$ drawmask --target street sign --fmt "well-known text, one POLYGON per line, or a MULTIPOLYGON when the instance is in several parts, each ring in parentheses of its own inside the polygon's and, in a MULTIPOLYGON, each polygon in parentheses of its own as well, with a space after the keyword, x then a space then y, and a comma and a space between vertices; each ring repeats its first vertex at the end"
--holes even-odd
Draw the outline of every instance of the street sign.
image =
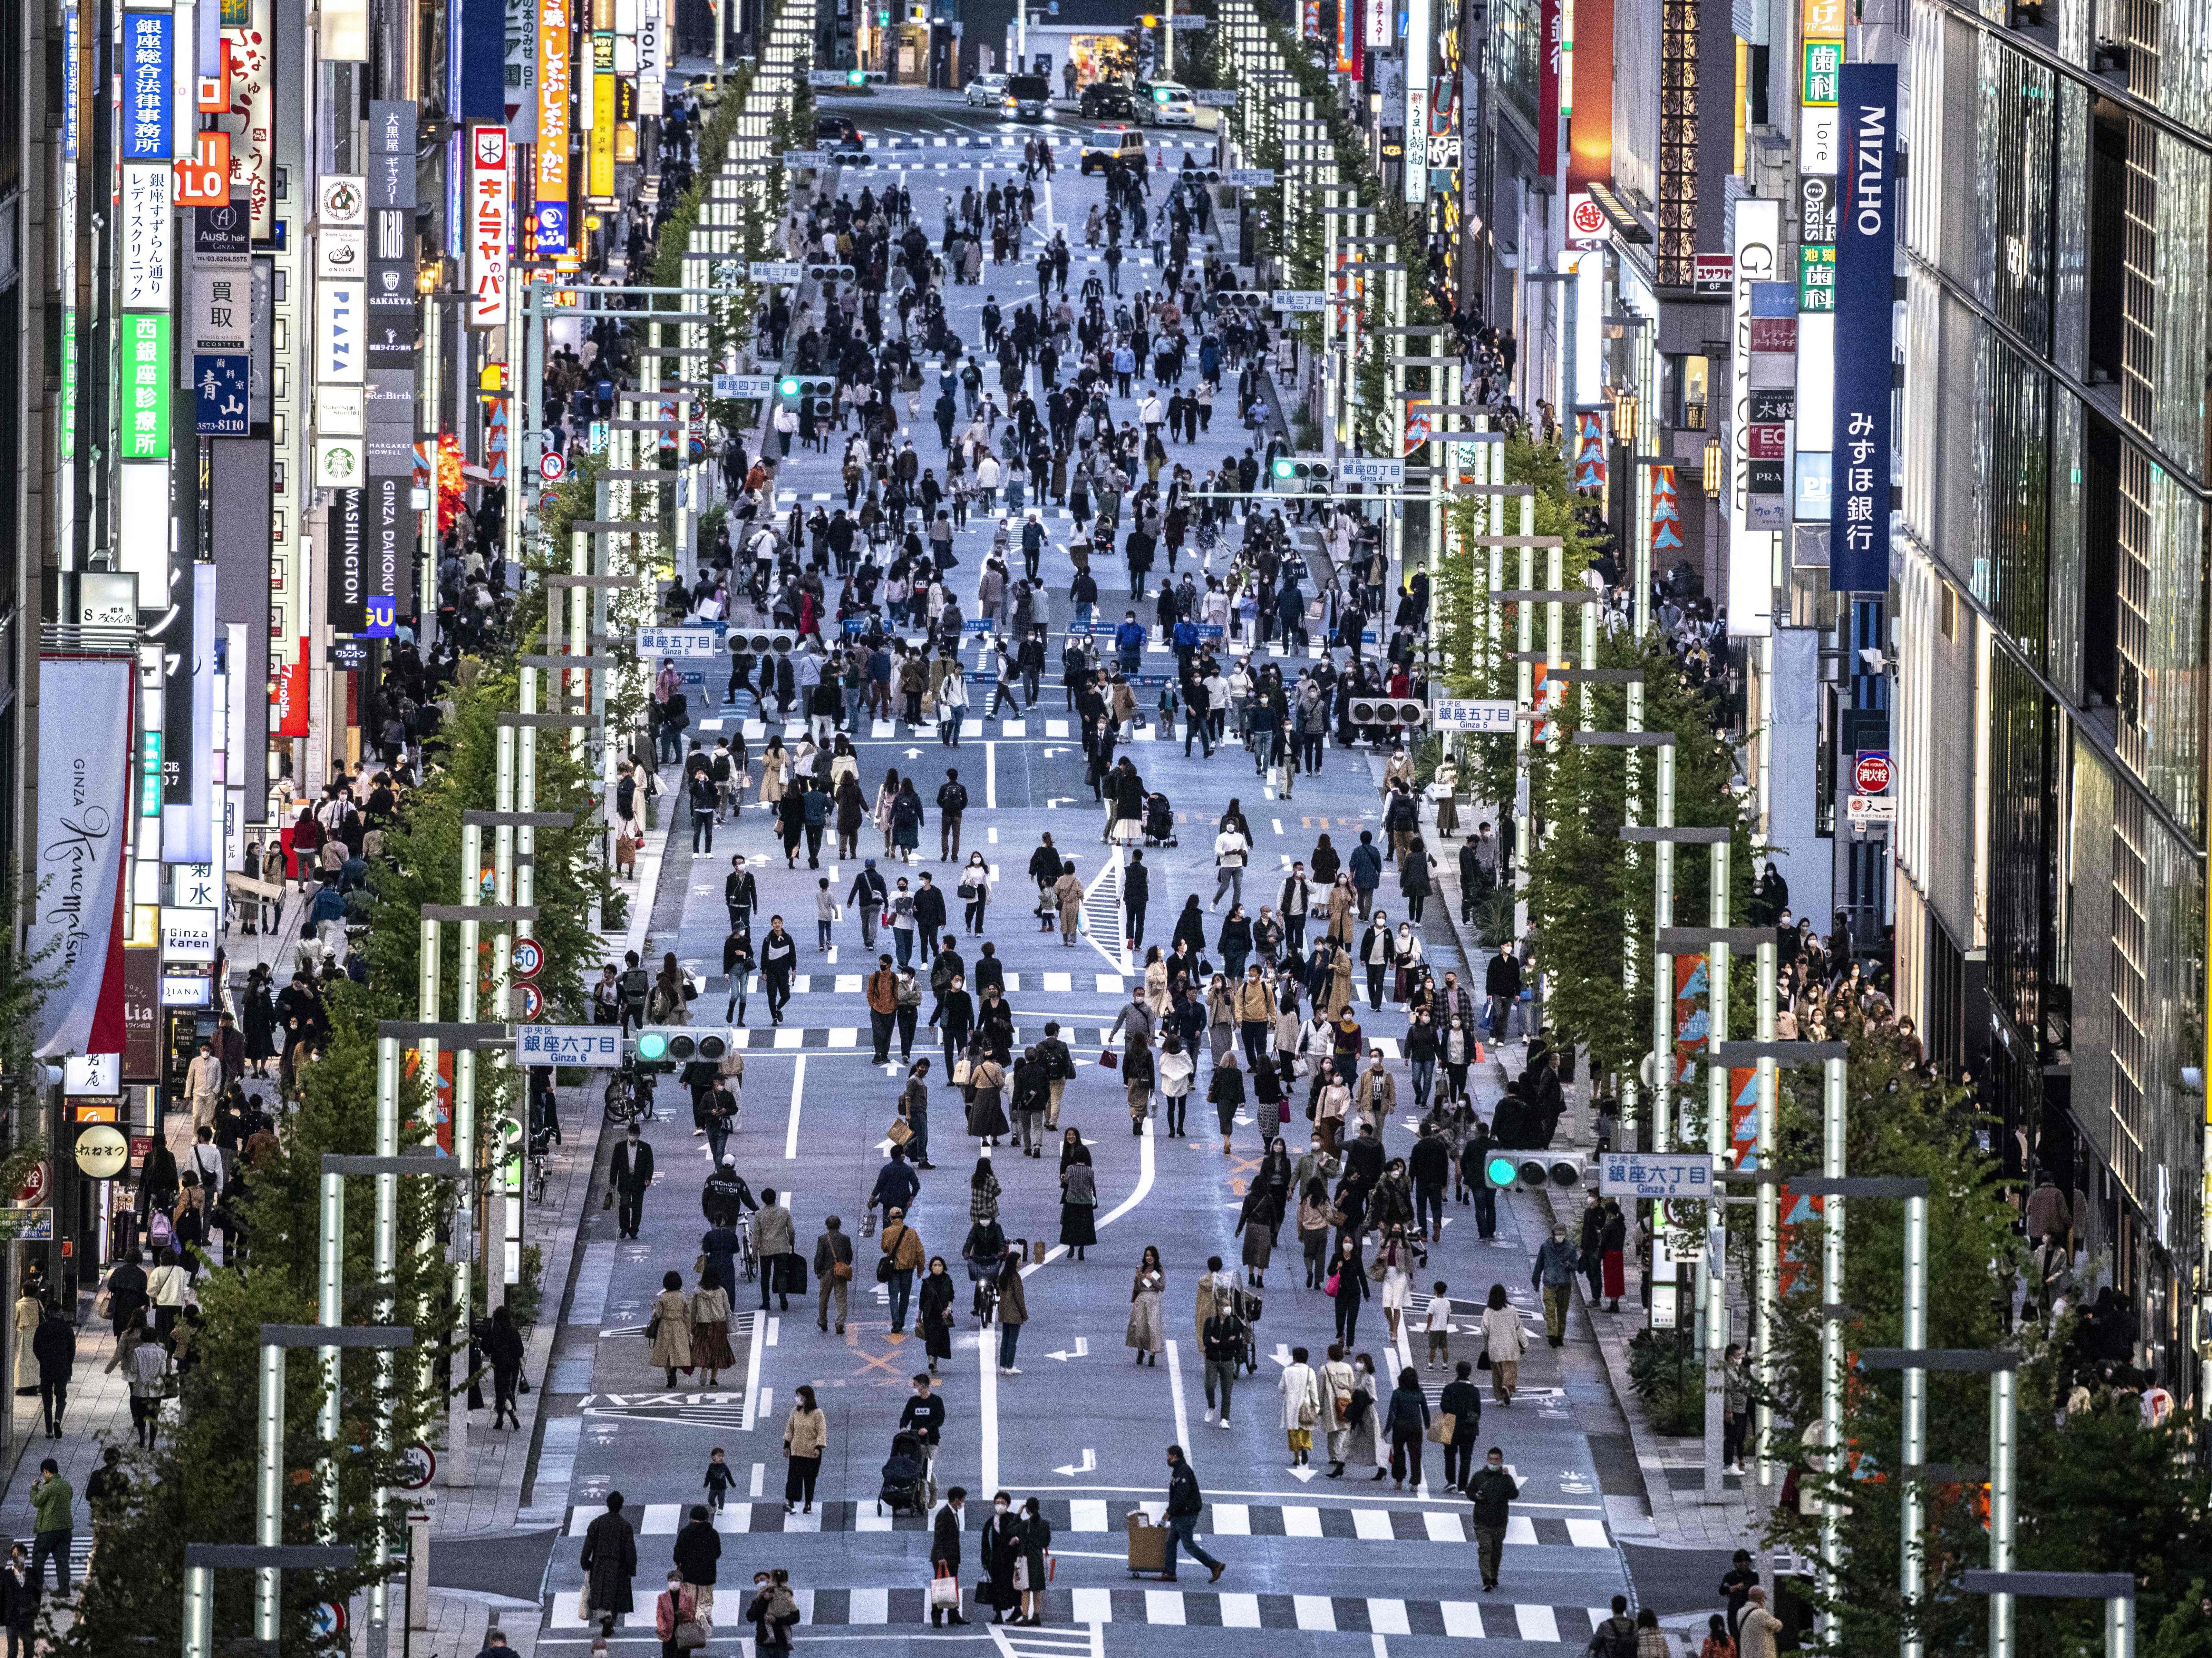
POLYGON ((1515 729, 1516 704, 1511 699, 1437 699, 1431 702, 1431 724, 1437 731, 1455 731, 1510 735, 1515 729))
POLYGON ((15 1193, 15 1201, 18 1206, 35 1206, 43 1202, 48 1194, 51 1183, 50 1164, 43 1159, 31 1167, 15 1193))
POLYGON ((1201 14, 1176 14, 1169 21, 1172 27, 1179 31, 1203 31, 1211 26, 1212 19, 1201 14))
POLYGON ((310 1631, 319 1637, 330 1637, 343 1635, 347 1628, 346 1611, 342 1604, 334 1602, 322 1602, 314 1606, 310 1612, 310 1631))
POLYGON ((548 449, 540 459, 539 468, 543 480, 548 483, 559 483, 565 476, 568 469, 566 461, 562 452, 548 449))
POLYGON ((720 631, 710 628, 672 629, 668 628, 642 628, 637 630, 637 650, 641 658, 666 657, 678 660, 714 660, 726 654, 720 631))
POLYGON ((1708 1198, 1713 1190, 1713 1157, 1708 1153, 1656 1154, 1607 1151, 1599 1158, 1601 1195, 1662 1199, 1708 1198))
POLYGON ((1860 752, 1856 757, 1853 776, 1854 786, 1856 793, 1863 795, 1883 795, 1889 792, 1894 778, 1890 755, 1886 751, 1868 750, 1860 752))
POLYGON ((66 1055, 64 1066, 64 1094, 70 1096, 106 1096, 121 1093, 120 1054, 66 1055))
POLYGON ((730 374, 717 374, 713 376, 712 392, 715 398, 764 400, 774 395, 775 377, 769 375, 746 375, 730 374))
POLYGON ((535 939, 522 939, 515 942, 511 951, 512 969, 517 977, 526 981, 534 978, 542 969, 544 957, 543 946, 535 939))
POLYGON ((1225 168, 1220 173, 1221 182, 1237 187, 1272 187, 1276 182, 1275 170, 1269 168, 1225 168))
POLYGON ((617 1068, 622 1062, 622 1042, 619 1026, 532 1024, 516 1031, 515 1063, 520 1066, 540 1065, 594 1068, 617 1068))
POLYGON ((752 261, 747 266, 749 280, 760 282, 796 282, 803 279, 804 265, 798 261, 752 261))
POLYGON ((545 1005, 544 993, 535 983, 525 982, 512 987, 510 1011, 513 1017, 523 1023, 533 1023, 543 1015, 545 1005))
POLYGON ((1849 797, 1847 804, 1847 819, 1854 827, 1894 823, 1896 817, 1896 800, 1891 797, 1854 793, 1849 797))
POLYGON ((1352 456, 1339 461, 1339 477, 1342 482, 1387 486, 1402 486, 1405 482, 1405 464, 1404 460, 1352 456))
POLYGON ((1324 290, 1303 290, 1277 289, 1273 291, 1273 305, 1277 310, 1293 313, 1318 313, 1326 309, 1328 295, 1324 290))
POLYGON ((831 165, 828 153, 817 149, 782 151, 782 163, 787 169, 801 170, 815 170, 831 165))
POLYGON ((118 1129, 109 1124, 99 1123, 86 1128, 80 1133, 74 1148, 75 1159, 81 1171, 93 1179, 110 1179, 120 1173, 128 1163, 129 1147, 127 1139, 118 1129))
POLYGON ((3 1212, 8 1218, 3 1224, 0 1224, 0 1236, 11 1236, 15 1242, 47 1242, 53 1238, 52 1207, 40 1206, 3 1212))
POLYGON ((809 86, 814 88, 842 88, 848 86, 848 71, 838 70, 814 70, 808 72, 807 82, 809 86))
POLYGON ((402 1480, 400 1488, 409 1491, 426 1489, 434 1479, 437 1463, 434 1454, 428 1445, 416 1441, 406 1448, 402 1456, 412 1472, 409 1477, 402 1480))
POLYGON ((1231 107, 1236 104, 1238 94, 1237 88, 1191 88, 1188 94, 1194 106, 1204 107, 1231 107))

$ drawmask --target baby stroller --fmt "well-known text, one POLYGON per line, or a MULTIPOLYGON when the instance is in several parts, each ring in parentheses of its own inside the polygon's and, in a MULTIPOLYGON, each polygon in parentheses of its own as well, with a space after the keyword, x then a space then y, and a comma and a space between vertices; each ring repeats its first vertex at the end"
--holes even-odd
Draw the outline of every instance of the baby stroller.
POLYGON ((1243 1321, 1245 1331, 1245 1351, 1243 1363, 1249 1375, 1256 1373, 1258 1356, 1256 1326, 1263 1312, 1263 1297, 1248 1285, 1239 1283, 1233 1293, 1233 1306, 1237 1317, 1243 1321))
POLYGON ((1174 812, 1169 799, 1164 793, 1155 791, 1149 794, 1145 802, 1144 825, 1146 845, 1151 847, 1172 847, 1177 845, 1174 812))
POLYGON ((920 1436, 910 1431, 901 1431, 894 1435, 890 1453, 883 1467, 876 1512, 882 1514, 887 1503, 893 1517, 902 1514, 919 1515, 927 1513, 933 1499, 927 1456, 920 1436))

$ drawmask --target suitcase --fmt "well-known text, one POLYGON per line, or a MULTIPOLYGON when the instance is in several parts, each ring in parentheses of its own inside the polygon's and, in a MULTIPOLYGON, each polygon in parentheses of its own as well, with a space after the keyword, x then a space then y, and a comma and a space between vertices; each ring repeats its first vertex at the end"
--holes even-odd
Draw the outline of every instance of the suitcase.
POLYGON ((1164 1574, 1167 1569, 1170 1533, 1166 1527, 1151 1525, 1142 1508, 1132 1511, 1127 1520, 1127 1570, 1132 1578, 1142 1573, 1164 1574))

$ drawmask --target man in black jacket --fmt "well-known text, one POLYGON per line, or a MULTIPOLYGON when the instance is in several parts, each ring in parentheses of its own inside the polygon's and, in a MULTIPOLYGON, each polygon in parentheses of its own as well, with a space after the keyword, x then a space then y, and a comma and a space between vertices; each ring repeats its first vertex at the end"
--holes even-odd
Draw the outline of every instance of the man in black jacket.
POLYGON ((1122 896, 1128 947, 1133 954, 1143 946, 1145 915, 1149 899, 1149 872, 1143 862, 1141 851, 1132 850, 1122 876, 1122 896))
POLYGON ((1472 1363, 1462 1359, 1456 1365, 1455 1379, 1443 1387, 1437 1405, 1438 1415, 1452 1417, 1455 1430, 1444 1444, 1444 1483, 1449 1489, 1464 1489, 1474 1475, 1473 1448, 1480 1431, 1482 1406, 1480 1393, 1472 1380, 1472 1363))
POLYGON ((857 874, 848 898, 848 906, 854 908, 860 918, 863 949, 873 949, 881 915, 888 906, 889 892, 883 876, 877 871, 874 859, 865 859, 863 869, 857 874))
POLYGON ((759 958, 763 981, 774 1023, 781 1025, 792 991, 792 981, 797 955, 795 938, 784 930, 781 915, 772 916, 769 932, 762 939, 759 958))
POLYGON ((1508 1021, 1513 1004, 1518 998, 1523 984, 1521 966, 1510 941, 1500 944, 1498 954, 1488 964, 1486 974, 1486 994, 1489 999, 1490 1033, 1493 1041, 1503 1042, 1507 1037, 1508 1021))
POLYGON ((640 1126, 635 1121, 629 1125, 625 1140, 617 1145, 610 1163, 610 1183, 618 1200, 618 1236, 634 1239, 638 1236, 643 1198, 653 1178, 653 1153, 651 1145, 642 1140, 640 1126))
MULTIPOLYGON (((961 1513, 966 1496, 964 1486, 954 1485, 947 1491, 945 1504, 939 1509, 933 1522, 930 1559, 933 1576, 949 1576, 957 1582, 962 1562, 961 1513)), ((932 1626, 940 1626, 947 1617, 954 1625, 966 1625, 969 1621, 960 1615, 956 1591, 956 1599, 950 1608, 931 1605, 932 1626)))
POLYGON ((1518 1485, 1504 1467, 1502 1449, 1494 1446, 1487 1449, 1486 1464, 1465 1486, 1473 1504, 1473 1519, 1484 1590, 1494 1592, 1498 1587, 1503 1543, 1510 1516, 1509 1503, 1519 1496, 1518 1485))
POLYGON ((946 781, 937 793, 936 802, 940 812, 940 861, 953 861, 961 856, 961 817, 969 802, 968 791, 959 780, 957 768, 947 768, 946 781))
POLYGON ((939 932, 945 925, 948 913, 942 889, 936 887, 930 873, 925 871, 920 873, 920 885, 914 896, 914 913, 921 957, 924 962, 929 962, 937 951, 939 932))
POLYGON ((1196 1523, 1205 1504, 1199 1484, 1179 1445, 1170 1445, 1166 1453, 1170 1471, 1170 1492, 1164 1512, 1170 1534, 1166 1548, 1166 1567, 1161 1581, 1175 1582, 1177 1545, 1211 1570, 1210 1582, 1218 1582, 1226 1564, 1206 1552, 1195 1539, 1196 1523))
POLYGON ((1407 1157, 1407 1171, 1414 1190, 1416 1227, 1426 1223, 1431 1242, 1440 1241, 1445 1189, 1451 1173, 1451 1149, 1433 1119, 1424 1121, 1419 1136, 1407 1157))
POLYGON ((744 858, 740 854, 732 858, 732 872, 725 879, 725 899, 732 930, 750 929, 751 914, 759 903, 755 877, 746 869, 744 858))
POLYGON ((1061 1103, 1066 1084, 1076 1075, 1070 1050, 1060 1036, 1058 1021, 1047 1021, 1044 1039, 1036 1044, 1036 1054, 1045 1066, 1048 1080, 1047 1131, 1058 1131, 1061 1103))
POLYGON ((672 1549, 673 1564, 699 1612, 711 1617, 715 1598, 714 1590, 721 1546, 706 1505, 701 1504, 690 1508, 689 1522, 678 1533, 672 1549))

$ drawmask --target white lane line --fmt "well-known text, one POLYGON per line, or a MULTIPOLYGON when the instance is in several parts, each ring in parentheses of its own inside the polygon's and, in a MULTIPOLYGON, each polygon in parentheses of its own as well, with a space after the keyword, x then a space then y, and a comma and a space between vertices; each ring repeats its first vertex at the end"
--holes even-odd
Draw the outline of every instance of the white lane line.
POLYGON ((751 1466, 750 1489, 750 1495, 756 1499, 764 1495, 765 1467, 763 1462, 756 1461, 751 1466))
POLYGON ((979 1395, 981 1422, 979 1448, 981 1458, 979 1491, 986 1494, 997 1491, 1000 1483, 999 1414, 997 1388, 996 1345, 988 1329, 978 1329, 975 1339, 979 1361, 979 1395))
MULTIPOLYGON (((765 1407, 759 1387, 764 1345, 766 1315, 750 1311, 744 1315, 750 1321, 747 1367, 742 1431, 751 1431, 760 1412, 765 1407)), ((763 1464, 753 1464, 751 1496, 762 1495, 763 1464)))
POLYGON ((988 741, 984 744, 986 762, 986 809, 995 810, 998 805, 996 796, 995 758, 996 742, 988 741))
POLYGON ((787 1160, 795 1160, 799 1154, 799 1137, 803 1087, 806 1064, 804 1054, 794 1060, 793 1078, 784 1153, 787 1160))
POLYGON ((1166 1344, 1177 1442, 1188 1452, 1190 1445, 1184 1387, 1180 1364, 1179 1344, 1170 1338, 1166 1344))

